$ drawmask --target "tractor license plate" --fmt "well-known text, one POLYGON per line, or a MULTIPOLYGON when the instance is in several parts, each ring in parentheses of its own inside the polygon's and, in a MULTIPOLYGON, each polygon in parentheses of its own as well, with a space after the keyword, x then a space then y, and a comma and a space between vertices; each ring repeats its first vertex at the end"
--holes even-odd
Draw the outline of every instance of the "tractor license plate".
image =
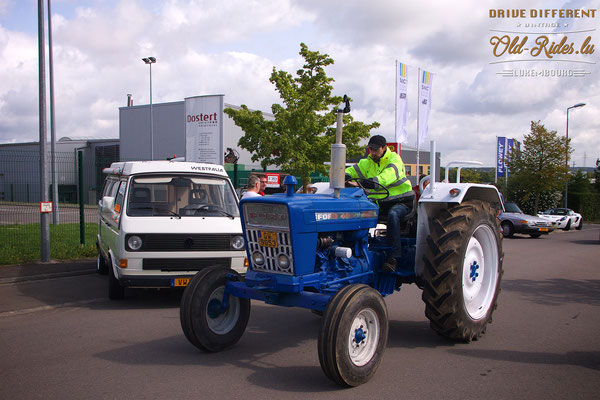
POLYGON ((171 286, 176 287, 184 287, 188 285, 191 279, 192 278, 175 278, 171 279, 171 286))
POLYGON ((547 232, 548 230, 548 228, 539 228, 539 231, 542 232, 547 232))
POLYGON ((261 235, 259 239, 259 245, 263 247, 277 248, 278 247, 277 236, 276 232, 262 231, 261 230, 261 235))

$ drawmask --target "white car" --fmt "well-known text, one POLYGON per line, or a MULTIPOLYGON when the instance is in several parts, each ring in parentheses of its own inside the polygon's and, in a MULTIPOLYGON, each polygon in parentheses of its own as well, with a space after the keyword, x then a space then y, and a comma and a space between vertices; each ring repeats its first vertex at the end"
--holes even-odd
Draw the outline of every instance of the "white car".
POLYGON ((567 231, 572 228, 576 228, 577 230, 581 230, 583 226, 583 219, 581 214, 577 213, 570 209, 566 208, 553 208, 539 213, 538 216, 539 217, 546 219, 552 222, 553 226, 557 229, 562 229, 567 231))
POLYGON ((222 165, 169 161, 139 161, 114 163, 103 171, 108 176, 99 206, 99 232, 97 238, 98 257, 97 268, 99 273, 109 275, 108 296, 112 299, 123 299, 125 287, 142 288, 182 287, 187 285, 193 276, 200 270, 215 266, 230 268, 239 273, 245 273, 245 249, 238 207, 238 198, 222 165))

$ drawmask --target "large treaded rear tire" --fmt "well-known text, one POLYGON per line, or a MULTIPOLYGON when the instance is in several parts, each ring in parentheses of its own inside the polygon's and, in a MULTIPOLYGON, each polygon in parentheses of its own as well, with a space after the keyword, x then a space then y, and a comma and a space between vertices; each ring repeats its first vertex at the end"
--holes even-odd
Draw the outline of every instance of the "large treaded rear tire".
POLYGON ((496 309, 503 269, 502 237, 495 211, 488 203, 477 200, 470 200, 451 208, 441 211, 437 217, 430 220, 430 231, 424 256, 423 289, 422 298, 426 305, 425 315, 430 321, 431 328, 439 334, 448 338, 467 342, 478 339, 485 331, 487 326, 492 320, 492 313, 496 309))
POLYGON ((354 387, 366 382, 374 375, 381 361, 387 342, 389 324, 385 302, 379 292, 369 286, 361 284, 353 284, 340 289, 330 301, 323 317, 318 339, 318 351, 320 364, 326 376, 341 386, 354 387))
POLYGON ((229 295, 229 307, 225 310, 219 308, 223 297, 228 274, 238 274, 233 270, 221 267, 212 267, 199 271, 187 286, 181 299, 180 312, 180 320, 183 332, 188 340, 196 347, 207 352, 217 352, 233 346, 242 336, 248 323, 250 312, 250 300, 229 295))

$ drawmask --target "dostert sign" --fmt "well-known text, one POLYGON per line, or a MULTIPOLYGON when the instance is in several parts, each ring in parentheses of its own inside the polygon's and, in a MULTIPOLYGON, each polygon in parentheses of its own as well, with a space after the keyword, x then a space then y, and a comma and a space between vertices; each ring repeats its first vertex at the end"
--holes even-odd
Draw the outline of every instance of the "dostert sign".
POLYGON ((185 98, 186 138, 186 161, 191 161, 223 165, 224 161, 223 142, 223 95, 213 95, 209 96, 201 96, 185 98))

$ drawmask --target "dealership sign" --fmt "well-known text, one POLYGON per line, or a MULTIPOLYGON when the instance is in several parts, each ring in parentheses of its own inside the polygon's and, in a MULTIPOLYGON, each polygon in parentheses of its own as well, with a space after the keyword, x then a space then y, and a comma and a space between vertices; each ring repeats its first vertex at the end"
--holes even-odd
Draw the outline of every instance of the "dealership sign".
POLYGON ((223 165, 224 161, 223 142, 223 95, 211 95, 209 96, 199 96, 187 98, 185 100, 186 142, 186 161, 209 163, 223 165))

